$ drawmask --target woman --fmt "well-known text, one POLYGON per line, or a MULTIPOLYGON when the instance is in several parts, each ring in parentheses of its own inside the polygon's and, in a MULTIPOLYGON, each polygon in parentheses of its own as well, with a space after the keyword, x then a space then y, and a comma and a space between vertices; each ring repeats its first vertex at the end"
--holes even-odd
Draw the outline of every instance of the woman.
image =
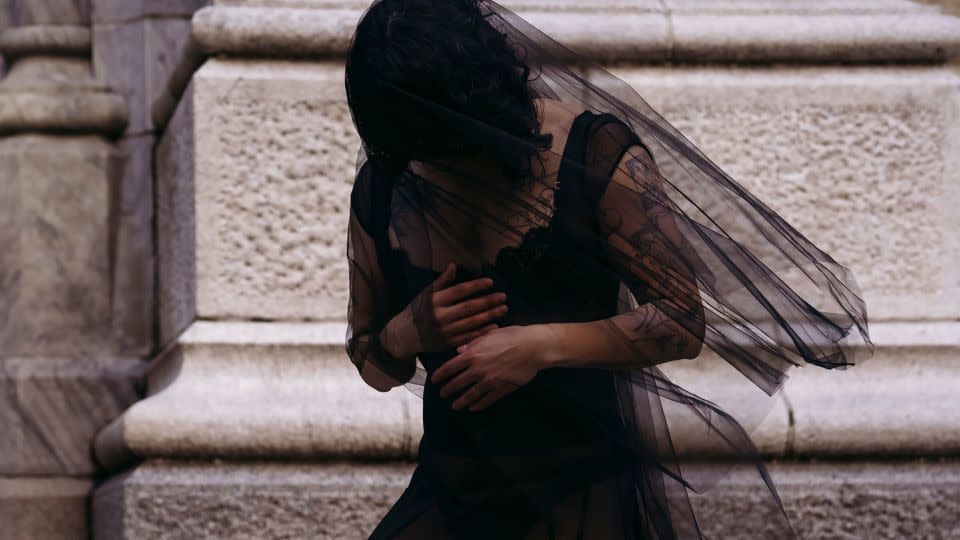
POLYGON ((363 143, 351 201, 347 254, 351 270, 346 349, 364 381, 381 392, 402 385, 423 397, 424 432, 410 484, 370 538, 699 538, 711 527, 697 498, 735 469, 764 491, 745 512, 762 512, 766 530, 750 532, 779 539, 795 535, 773 485, 744 427, 714 404, 675 385, 658 366, 698 357, 708 349, 764 392, 741 394, 760 420, 793 364, 840 368, 852 365, 854 352, 871 351, 865 309, 852 275, 720 170, 623 83, 560 46, 496 3, 482 0, 378 0, 359 22, 347 59, 346 88, 352 116, 363 143), (710 468, 687 466, 683 454, 713 459, 710 468), (592 81, 577 75, 590 69, 592 81))

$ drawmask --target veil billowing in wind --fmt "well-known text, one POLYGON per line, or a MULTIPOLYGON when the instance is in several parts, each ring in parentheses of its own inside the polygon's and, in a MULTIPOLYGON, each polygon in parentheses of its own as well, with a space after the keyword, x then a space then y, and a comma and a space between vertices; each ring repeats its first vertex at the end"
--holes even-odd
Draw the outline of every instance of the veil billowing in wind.
MULTIPOLYGON (((351 320, 346 346, 358 368, 365 362, 378 362, 375 334, 402 306, 382 314, 359 314, 360 297, 375 298, 389 284, 391 297, 414 296, 428 280, 399 275, 398 259, 431 277, 445 263, 437 253, 455 255, 469 273, 494 276, 514 297, 515 312, 529 315, 514 325, 561 319, 556 307, 567 290, 573 296, 587 282, 612 282, 615 321, 607 324, 610 348, 625 347, 635 351, 636 367, 612 369, 618 414, 627 431, 617 434, 617 443, 629 452, 642 538, 703 538, 700 498, 736 468, 740 485, 756 484, 755 511, 766 512, 766 536, 783 538, 795 535, 750 433, 764 417, 792 367, 808 364, 827 369, 843 369, 872 354, 865 306, 854 276, 728 175, 647 104, 629 85, 558 43, 494 1, 480 1, 488 22, 499 31, 530 69, 529 84, 540 100, 548 100, 577 117, 566 134, 568 151, 558 145, 539 151, 539 163, 528 176, 539 186, 517 212, 491 208, 465 188, 461 190, 383 162, 363 148, 358 164, 357 199, 374 197, 370 183, 389 181, 395 188, 389 218, 397 224, 394 240, 378 239, 376 215, 361 221, 375 244, 362 241, 352 228, 347 251, 351 264, 351 320), (703 396, 683 388, 668 376, 672 362, 656 366, 644 361, 657 327, 698 337, 705 346, 697 362, 724 362, 741 374, 742 388, 735 390, 742 415, 734 416, 703 396), (578 267, 557 267, 537 258, 545 234, 575 256, 578 267), (472 243, 476 236, 503 247, 492 255, 472 243), (630 318, 642 308, 654 309, 665 322, 649 325, 649 312, 630 318), (381 275, 373 276, 362 260, 375 261, 381 275), (710 465, 693 463, 690 458, 709 459, 710 465), (551 210, 565 217, 554 221, 551 210)), ((382 89, 381 106, 415 108, 427 120, 497 155, 531 142, 481 114, 470 115, 415 89, 385 85, 382 89)), ((473 186, 489 190, 506 189, 474 169, 462 169, 443 159, 419 161, 473 186)), ((423 397, 428 373, 420 366, 415 373, 398 374, 408 389, 423 397)), ((560 385, 554 388, 577 404, 578 388, 560 385)), ((504 192, 503 201, 519 198, 504 192)))

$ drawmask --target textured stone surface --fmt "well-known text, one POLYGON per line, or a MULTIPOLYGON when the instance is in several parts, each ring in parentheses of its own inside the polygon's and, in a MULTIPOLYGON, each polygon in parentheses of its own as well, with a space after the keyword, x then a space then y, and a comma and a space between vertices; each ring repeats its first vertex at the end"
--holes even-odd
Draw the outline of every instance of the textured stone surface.
POLYGON ((108 234, 111 187, 119 175, 120 160, 113 146, 99 137, 63 137, 24 135, 0 139, 0 176, 4 185, 0 193, 0 203, 7 226, 0 235, 4 256, 0 261, 0 279, 4 292, 0 299, 0 312, 9 315, 0 320, 0 349, 3 355, 56 355, 75 356, 108 350, 112 331, 109 239, 108 234))
MULTIPOLYGON (((342 539, 365 538, 407 485, 413 465, 273 464, 174 463, 151 461, 99 488, 94 496, 94 528, 98 539, 171 538, 342 539)), ((960 533, 960 465, 934 462, 828 464, 774 463, 768 466, 793 525, 801 538, 879 539, 952 538, 960 533)), ((735 472, 697 501, 706 537, 730 539, 763 538, 764 514, 751 508, 756 493, 750 491, 745 475, 735 472)))
POLYGON ((74 540, 88 537, 88 496, 92 489, 92 481, 70 478, 52 478, 6 477, 0 476, 0 540, 74 540))
POLYGON ((359 144, 343 97, 342 68, 332 64, 296 64, 210 60, 199 70, 164 136, 158 152, 161 283, 161 302, 173 309, 161 308, 162 317, 177 322, 162 322, 161 334, 167 339, 190 321, 192 266, 188 259, 196 254, 196 314, 203 318, 246 318, 331 319, 343 317, 347 291, 344 239, 349 196, 359 144))
POLYGON ((173 463, 152 461, 135 469, 131 474, 115 477, 96 491, 94 498, 94 531, 97 539, 197 538, 268 539, 336 538, 341 539, 366 537, 408 482, 411 467, 402 465, 302 464, 173 463))
POLYGON ((885 69, 850 69, 754 70, 621 70, 614 73, 627 81, 658 111, 704 151, 712 160, 843 265, 852 270, 864 292, 871 319, 951 319, 960 315, 960 240, 950 232, 957 229, 956 205, 960 202, 960 180, 954 157, 960 141, 957 134, 960 106, 958 78, 944 70, 917 68, 885 69))
MULTIPOLYGON (((951 207, 960 200, 955 164, 959 114, 957 77, 937 68, 858 69, 810 69, 794 70, 635 69, 618 72, 718 164, 853 273, 864 291, 872 320, 908 318, 935 319, 960 315, 960 243, 947 232, 960 225, 951 207)), ((197 301, 199 316, 213 318, 328 319, 342 317, 346 297, 342 237, 358 142, 342 97, 342 68, 332 64, 217 61, 209 61, 195 78, 192 99, 204 113, 195 120, 196 143, 179 147, 197 155, 197 301)), ((178 154, 171 165, 185 169, 195 158, 178 154)))
POLYGON ((94 436, 98 431, 138 399, 137 382, 144 366, 140 360, 106 360, 42 358, 0 358, 0 440, 0 476, 35 475, 83 475, 95 472, 91 452, 94 436))
MULTIPOLYGON (((957 537, 960 531, 960 466, 955 462, 910 462, 791 463, 772 463, 770 470, 772 478, 782 498, 785 510, 800 538, 865 539, 945 539, 957 537)), ((753 482, 745 485, 743 473, 732 475, 705 495, 702 505, 705 525, 715 538, 763 538, 764 522, 761 513, 744 511, 756 495, 753 482), (747 535, 735 533, 746 530, 747 535)))

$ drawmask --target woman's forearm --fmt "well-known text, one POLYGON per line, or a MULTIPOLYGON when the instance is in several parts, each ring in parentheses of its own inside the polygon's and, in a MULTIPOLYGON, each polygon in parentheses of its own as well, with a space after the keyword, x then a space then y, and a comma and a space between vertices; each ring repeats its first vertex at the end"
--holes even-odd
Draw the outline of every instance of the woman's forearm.
POLYGON ((385 325, 379 334, 380 343, 384 350, 397 362, 401 365, 406 365, 410 363, 415 363, 417 355, 421 352, 419 347, 420 341, 419 335, 408 309, 399 313, 385 325))
POLYGON ((541 334, 543 367, 592 367, 613 369, 647 367, 675 360, 697 357, 702 347, 702 333, 696 335, 670 318, 653 303, 640 305, 637 309, 610 318, 593 321, 570 323, 546 323, 541 334))

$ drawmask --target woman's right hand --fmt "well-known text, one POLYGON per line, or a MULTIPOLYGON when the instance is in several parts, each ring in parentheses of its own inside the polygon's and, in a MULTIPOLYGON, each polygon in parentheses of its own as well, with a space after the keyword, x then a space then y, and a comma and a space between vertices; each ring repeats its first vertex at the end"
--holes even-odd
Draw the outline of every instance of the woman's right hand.
POLYGON ((499 327, 492 321, 507 314, 506 293, 494 292, 473 298, 469 297, 493 286, 493 280, 485 277, 453 284, 456 273, 456 263, 450 263, 430 286, 424 288, 411 302, 406 309, 389 322, 381 336, 381 342, 392 355, 400 357, 412 356, 420 352, 430 352, 456 348, 499 327))

